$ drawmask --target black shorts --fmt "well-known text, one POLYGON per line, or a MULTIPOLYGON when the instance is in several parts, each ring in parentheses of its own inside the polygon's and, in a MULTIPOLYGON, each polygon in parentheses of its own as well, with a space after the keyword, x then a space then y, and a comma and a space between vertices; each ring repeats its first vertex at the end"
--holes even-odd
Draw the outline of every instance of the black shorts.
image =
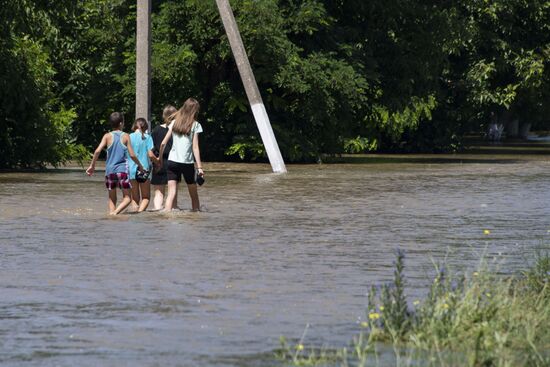
POLYGON ((185 163, 179 163, 171 161, 168 161, 167 168, 167 176, 168 180, 176 180, 177 182, 181 182, 181 175, 183 175, 184 179, 187 184, 195 184, 195 166, 193 163, 189 164, 185 163))
POLYGON ((167 159, 163 160, 163 167, 155 173, 153 170, 153 174, 151 180, 151 184, 154 185, 166 185, 168 180, 167 176, 167 172, 168 160, 167 159))

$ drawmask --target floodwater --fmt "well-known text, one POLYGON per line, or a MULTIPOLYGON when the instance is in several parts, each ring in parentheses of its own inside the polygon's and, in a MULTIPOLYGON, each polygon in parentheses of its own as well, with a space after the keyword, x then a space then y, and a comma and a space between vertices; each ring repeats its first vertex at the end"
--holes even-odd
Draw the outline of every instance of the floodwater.
MULTIPOLYGON (((366 294, 370 286, 387 282, 392 276, 395 248, 405 249, 408 296, 422 296, 434 273, 432 262, 444 262, 468 272, 474 270, 482 257, 497 262, 501 272, 513 272, 527 265, 539 249, 548 248, 550 232, 550 155, 508 158, 413 160, 405 163, 374 160, 365 164, 290 165, 288 175, 272 175, 268 165, 207 164, 207 183, 199 189, 204 212, 150 213, 109 217, 101 173, 89 179, 82 170, 59 170, 42 173, 0 173, 0 364, 13 366, 262 366, 278 364, 271 356, 281 335, 296 341, 307 327, 304 344, 343 346, 349 343, 365 316, 366 294)), ((190 208, 186 191, 180 188, 180 206, 190 208)))

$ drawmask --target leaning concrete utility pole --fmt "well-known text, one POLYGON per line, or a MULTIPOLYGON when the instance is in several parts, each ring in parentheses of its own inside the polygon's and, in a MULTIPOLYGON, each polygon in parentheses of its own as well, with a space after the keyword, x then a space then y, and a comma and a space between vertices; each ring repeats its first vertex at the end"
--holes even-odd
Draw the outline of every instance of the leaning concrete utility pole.
POLYGON ((151 0, 137 0, 137 20, 136 43, 136 94, 135 117, 145 117, 150 125, 151 109, 151 45, 151 0))
POLYGON ((247 95, 264 145, 274 173, 283 173, 287 171, 283 160, 276 140, 263 102, 253 73, 248 58, 234 15, 228 0, 216 0, 216 1, 227 36, 247 95))

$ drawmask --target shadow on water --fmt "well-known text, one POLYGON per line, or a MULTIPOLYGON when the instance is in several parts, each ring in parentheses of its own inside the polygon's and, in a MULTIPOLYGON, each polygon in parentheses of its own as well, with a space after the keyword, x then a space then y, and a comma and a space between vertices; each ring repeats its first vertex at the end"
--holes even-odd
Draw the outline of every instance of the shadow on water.
POLYGON ((328 156, 323 158, 323 163, 346 163, 369 164, 404 164, 408 163, 415 164, 512 164, 524 161, 538 160, 545 160, 550 153, 550 144, 546 143, 522 141, 511 141, 495 144, 489 144, 483 141, 470 141, 467 146, 462 152, 453 154, 348 154, 333 156, 328 156))
POLYGON ((488 157, 484 158, 477 158, 469 156, 462 156, 460 155, 444 157, 446 156, 406 156, 374 155, 358 155, 354 156, 332 157, 324 159, 327 164, 336 163, 365 164, 513 164, 521 162, 521 159, 503 158, 488 157))

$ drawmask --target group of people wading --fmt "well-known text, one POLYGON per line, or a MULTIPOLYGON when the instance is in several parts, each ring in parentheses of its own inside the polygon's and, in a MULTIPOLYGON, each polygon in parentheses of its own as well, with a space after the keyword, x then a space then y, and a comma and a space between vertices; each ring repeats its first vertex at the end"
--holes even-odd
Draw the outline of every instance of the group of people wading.
POLYGON ((148 135, 148 121, 143 118, 137 118, 132 127, 133 134, 123 133, 124 118, 122 113, 114 112, 108 117, 113 130, 105 134, 94 153, 92 161, 86 172, 90 177, 95 171, 95 166, 101 152, 106 148, 107 152, 105 167, 105 185, 108 191, 108 204, 111 215, 121 214, 129 205, 134 211, 142 212, 149 206, 152 183, 154 191, 153 205, 155 210, 171 211, 178 208, 177 203, 178 184, 183 176, 188 188, 193 211, 200 211, 200 206, 197 185, 204 181, 204 174, 200 154, 198 134, 202 132, 202 125, 195 120, 201 106, 194 98, 188 98, 179 110, 172 106, 166 106, 163 110, 163 124, 157 126, 148 135), (117 206, 117 186, 122 190, 123 199, 117 206), (164 201, 166 185, 168 189, 164 201))

